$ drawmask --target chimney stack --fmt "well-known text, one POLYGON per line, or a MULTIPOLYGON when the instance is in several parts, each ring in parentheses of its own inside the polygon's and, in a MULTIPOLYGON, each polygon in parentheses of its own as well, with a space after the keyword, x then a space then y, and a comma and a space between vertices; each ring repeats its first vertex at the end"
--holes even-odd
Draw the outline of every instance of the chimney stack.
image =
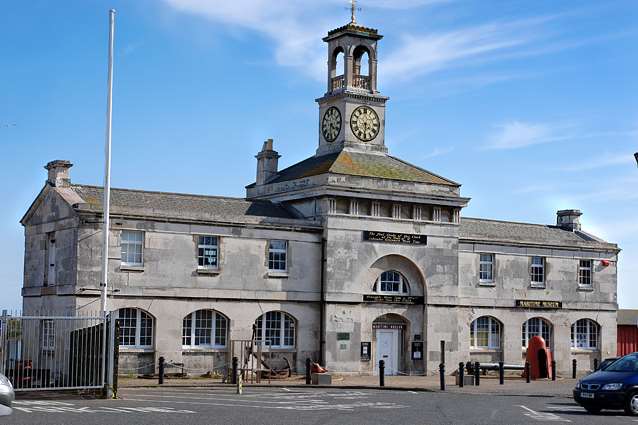
POLYGON ((557 226, 563 229, 573 231, 581 231, 580 217, 582 216, 582 211, 575 209, 571 209, 569 210, 561 210, 557 212, 557 226))
POLYGON ((73 165, 70 161, 66 160, 56 160, 50 162, 44 167, 48 172, 48 176, 47 183, 52 186, 57 187, 70 187, 70 177, 69 170, 73 165))
POLYGON ((270 179, 276 175, 278 171, 278 159, 281 157, 277 151, 273 150, 273 139, 269 139, 264 142, 262 150, 256 155, 257 161, 257 166, 256 185, 263 185, 267 183, 269 179, 270 179))

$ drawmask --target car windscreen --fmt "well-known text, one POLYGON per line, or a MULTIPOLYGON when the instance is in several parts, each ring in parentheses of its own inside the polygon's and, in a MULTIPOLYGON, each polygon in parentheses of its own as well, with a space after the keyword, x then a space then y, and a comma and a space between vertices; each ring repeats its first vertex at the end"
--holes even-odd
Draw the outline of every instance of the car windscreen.
POLYGON ((630 355, 621 358, 616 361, 605 369, 605 371, 610 372, 638 372, 638 355, 630 355))

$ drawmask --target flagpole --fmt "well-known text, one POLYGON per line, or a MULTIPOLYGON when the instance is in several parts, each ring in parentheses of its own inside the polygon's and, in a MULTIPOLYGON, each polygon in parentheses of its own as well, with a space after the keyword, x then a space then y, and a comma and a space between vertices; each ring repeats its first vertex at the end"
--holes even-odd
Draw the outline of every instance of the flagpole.
POLYGON ((107 93, 106 129, 105 142, 105 169, 103 193, 103 225, 102 234, 103 240, 101 282, 101 308, 103 320, 102 351, 102 375, 106 398, 112 398, 112 390, 109 384, 112 381, 106 375, 107 353, 107 324, 106 320, 107 316, 108 266, 109 240, 110 218, 110 186, 112 127, 112 100, 113 78, 113 56, 115 21, 116 9, 109 9, 108 68, 107 93))
POLYGON ((109 12, 108 72, 107 89, 106 133, 105 142, 105 169, 103 199, 103 231, 102 235, 103 239, 101 282, 102 291, 101 298, 101 310, 104 315, 107 311, 108 270, 108 257, 110 218, 110 190, 111 154, 112 132, 112 100, 113 78, 113 53, 114 41, 115 19, 116 10, 112 9, 109 12))

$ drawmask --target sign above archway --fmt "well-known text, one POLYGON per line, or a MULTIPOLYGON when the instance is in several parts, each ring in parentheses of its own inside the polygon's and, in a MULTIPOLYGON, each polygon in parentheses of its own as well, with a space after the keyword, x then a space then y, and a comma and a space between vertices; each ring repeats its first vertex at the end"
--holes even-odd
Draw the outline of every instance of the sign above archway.
POLYGON ((427 245, 427 235, 411 234, 389 232, 367 231, 363 231, 363 240, 366 241, 379 242, 403 244, 416 245, 427 245))

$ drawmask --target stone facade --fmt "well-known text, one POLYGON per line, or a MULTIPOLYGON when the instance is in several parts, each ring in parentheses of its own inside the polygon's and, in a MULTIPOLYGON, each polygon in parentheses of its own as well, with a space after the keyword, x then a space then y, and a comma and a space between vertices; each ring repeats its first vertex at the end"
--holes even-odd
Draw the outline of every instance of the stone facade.
MULTIPOLYGON (((257 182, 247 186, 245 199, 114 189, 111 195, 111 224, 108 255, 109 309, 117 312, 128 332, 122 341, 120 367, 124 373, 154 372, 160 355, 196 374, 227 367, 236 340, 260 341, 273 368, 289 363, 299 371, 309 357, 333 370, 345 373, 376 373, 378 360, 385 359, 389 373, 433 373, 441 360, 440 345, 444 340, 448 366, 467 361, 523 363, 526 338, 536 334, 544 335, 562 373, 570 369, 573 357, 584 370, 595 360, 616 354, 616 284, 618 247, 581 230, 578 210, 559 211, 556 226, 461 218, 461 211, 471 199, 462 197, 459 184, 389 155, 384 142, 384 101, 376 86, 377 32, 352 23, 329 33, 329 59, 342 52, 349 67, 344 78, 329 70, 328 92, 320 99, 320 128, 328 105, 341 109, 340 135, 329 142, 321 130, 316 155, 280 171, 272 140, 268 140, 257 157, 257 182), (373 142, 360 140, 348 127, 375 126, 373 142), (352 111, 367 106, 377 111, 354 125, 352 111), (362 48, 370 58, 371 75, 359 76, 362 48)), ((24 313, 95 311, 99 303, 103 188, 72 183, 67 160, 48 163, 48 181, 22 220, 25 230, 24 313)))

